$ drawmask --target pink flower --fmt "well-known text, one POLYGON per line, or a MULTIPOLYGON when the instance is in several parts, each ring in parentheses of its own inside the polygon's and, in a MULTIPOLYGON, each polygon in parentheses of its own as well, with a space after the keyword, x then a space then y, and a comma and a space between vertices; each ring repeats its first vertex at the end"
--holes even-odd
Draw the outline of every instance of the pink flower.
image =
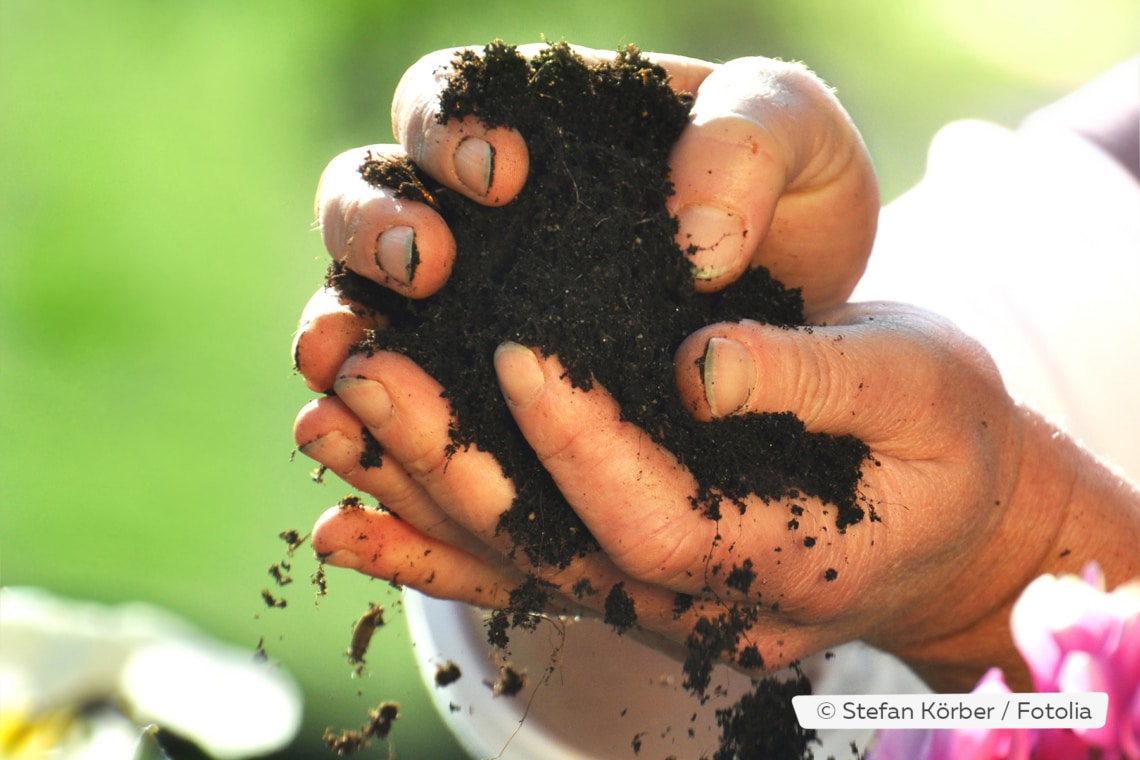
MULTIPOLYGON (((1032 756, 1032 732, 1027 730, 1005 729, 957 729, 953 730, 898 729, 878 732, 872 752, 867 755, 868 760, 1007 760, 1029 760, 1032 756)), ((1011 693, 999 668, 993 668, 986 673, 976 686, 972 693, 1011 693)))
POLYGON ((1122 585, 1106 593, 1104 576, 1095 564, 1089 564, 1080 577, 1045 575, 1033 581, 1023 592, 1014 607, 1011 620, 1013 639, 1029 668, 1037 692, 1104 692, 1109 695, 1107 720, 1102 728, 1042 732, 1042 748, 1067 742, 1064 734, 1075 734, 1084 746, 1100 749, 1104 757, 1140 758, 1140 581, 1122 585))
MULTIPOLYGON (((898 730, 879 732, 869 760, 953 760, 957 758, 977 758, 981 760, 1071 760, 1088 757, 1140 759, 1140 580, 1126 584, 1106 593, 1104 576, 1095 564, 1088 565, 1080 577, 1043 575, 1028 585, 1016 602, 1010 619, 1013 638, 1032 675, 1036 692, 1107 692, 1108 712, 1104 727, 1093 729, 898 730)), ((988 671, 976 687, 974 693, 1010 693, 999 668, 988 671)))

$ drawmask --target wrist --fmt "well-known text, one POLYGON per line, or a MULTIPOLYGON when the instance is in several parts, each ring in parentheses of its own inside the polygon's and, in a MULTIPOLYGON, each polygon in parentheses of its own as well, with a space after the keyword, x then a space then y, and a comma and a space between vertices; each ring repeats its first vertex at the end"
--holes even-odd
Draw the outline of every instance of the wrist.
POLYGON ((1010 613, 1015 602, 1029 582, 1043 574, 1079 574, 1088 562, 1096 561, 1104 570, 1109 588, 1140 573, 1140 557, 1134 548, 1140 544, 1140 491, 1035 411, 1017 407, 1017 456, 1010 461, 1012 483, 1002 520, 983 555, 949 585, 949 596, 957 593, 982 598, 981 613, 960 618, 971 622, 950 632, 895 652, 936 691, 969 692, 987 669, 1001 666, 1007 683, 1016 691, 1032 691, 1028 669, 1014 645, 1010 628, 1010 613))
POLYGON ((1140 577, 1140 492, 1136 485, 1075 441, 1061 433, 1056 433, 1055 438, 1069 450, 1074 466, 1074 477, 1053 545, 1044 555, 1042 564, 1037 574, 1080 574, 1088 563, 1096 562, 1104 573, 1107 588, 1113 588, 1123 582, 1140 577))
POLYGON ((1000 518, 979 553, 959 566, 954 577, 946 581, 941 594, 942 615, 924 628, 926 634, 894 651, 936 691, 969 692, 989 667, 1001 667, 1011 688, 1023 691, 1031 689, 1028 671, 1015 648, 1009 626, 1012 607, 1022 590, 1034 578, 1052 569, 1072 555, 1062 556, 1070 504, 1078 487, 1079 447, 1036 412, 1025 407, 1010 406, 1011 434, 994 448, 995 457, 988 464, 1002 473, 996 480, 1003 485, 976 505, 979 515, 991 509, 1000 509, 1000 518), (1009 451, 1011 456, 996 456, 1009 451))

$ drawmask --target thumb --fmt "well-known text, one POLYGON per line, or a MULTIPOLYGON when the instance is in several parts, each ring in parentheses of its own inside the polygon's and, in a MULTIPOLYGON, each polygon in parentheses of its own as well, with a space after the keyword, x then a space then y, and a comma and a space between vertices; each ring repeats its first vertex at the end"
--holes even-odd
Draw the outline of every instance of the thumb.
POLYGON ((830 311, 830 324, 792 329, 748 321, 710 325, 685 339, 674 358, 678 393, 696 418, 705 420, 732 415, 791 411, 813 432, 857 436, 873 447, 878 443, 903 441, 927 431, 933 405, 948 406, 954 398, 968 398, 971 388, 993 379, 988 358, 974 343, 941 318, 913 307, 894 304, 855 304, 830 311))
POLYGON ((722 290, 752 266, 765 266, 787 286, 801 289, 808 309, 817 310, 844 302, 858 280, 869 253, 877 221, 879 198, 873 167, 856 128, 826 84, 801 65, 752 56, 727 62, 708 74, 697 91, 689 123, 673 149, 669 163, 675 192, 667 204, 679 222, 677 245, 691 256, 698 291, 722 290))
POLYGON ((442 184, 479 203, 489 206, 501 206, 511 201, 525 184, 529 166, 529 156, 524 139, 516 130, 504 127, 488 128, 475 118, 452 119, 440 124, 440 95, 447 86, 447 80, 454 72, 454 59, 463 51, 448 49, 428 54, 408 69, 397 86, 392 105, 392 123, 393 133, 415 163, 442 184))

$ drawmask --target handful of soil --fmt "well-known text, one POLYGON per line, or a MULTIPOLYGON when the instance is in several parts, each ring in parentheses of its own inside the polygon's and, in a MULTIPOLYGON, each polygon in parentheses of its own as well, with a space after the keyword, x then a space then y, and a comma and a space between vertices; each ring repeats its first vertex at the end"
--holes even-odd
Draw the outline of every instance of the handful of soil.
POLYGON ((493 454, 515 486, 518 497, 499 523, 531 561, 562 567, 597 548, 596 541, 565 500, 516 427, 497 386, 492 361, 496 346, 508 339, 559 356, 570 382, 584 390, 600 385, 615 397, 624 417, 684 462, 700 485, 692 506, 716 520, 725 506, 744 510, 744 496, 755 495, 766 501, 802 493, 835 505, 836 525, 841 530, 864 517, 855 497, 861 467, 869 451, 858 439, 809 433, 793 414, 759 414, 697 423, 680 403, 674 386, 673 355, 682 339, 713 322, 749 319, 787 327, 804 323, 802 298, 757 267, 720 294, 698 294, 693 287, 691 266, 675 240, 677 223, 667 212, 669 152, 687 122, 692 97, 671 91, 665 71, 629 47, 608 64, 587 66, 566 44, 552 44, 528 61, 512 47, 496 41, 479 54, 460 52, 441 102, 441 121, 474 115, 490 126, 510 126, 523 134, 531 157, 527 183, 515 200, 499 208, 485 208, 439 185, 412 165, 368 159, 359 169, 366 180, 433 206, 450 226, 458 248, 450 280, 435 296, 409 300, 334 264, 327 283, 391 320, 359 350, 392 350, 410 357, 441 383, 456 415, 451 437, 456 450, 473 443, 493 454))
MULTIPOLYGON (((528 446, 501 397, 493 367, 495 347, 508 339, 559 356, 569 381, 580 389, 605 388, 619 404, 622 416, 686 464, 699 485, 691 506, 713 520, 726 508, 744 510, 750 494, 766 502, 788 498, 791 530, 804 509, 791 501, 811 495, 834 507, 835 526, 841 531, 865 517, 856 497, 861 468, 870 451, 859 439, 809 433, 792 413, 750 415, 697 423, 681 404, 674 386, 673 356, 682 339, 708 323, 749 319, 790 328, 804 323, 801 297, 758 267, 719 294, 697 294, 690 264, 676 242, 677 222, 667 213, 669 152, 687 123, 692 97, 671 91, 665 71, 628 47, 611 64, 587 65, 565 44, 552 44, 530 60, 497 41, 479 53, 459 53, 440 103, 441 122, 474 115, 490 126, 512 126, 525 137, 531 162, 527 183, 515 200, 499 208, 483 207, 443 187, 409 163, 367 159, 359 169, 365 180, 432 206, 448 224, 457 242, 457 257, 448 283, 429 299, 409 300, 333 264, 326 283, 390 320, 387 328, 375 332, 358 351, 388 350, 406 354, 440 382, 453 409, 452 451, 474 444, 494 456, 518 493, 498 524, 532 563, 563 567, 598 546, 528 446)), ((753 694, 717 716, 723 739, 716 757, 810 757, 815 734, 796 725, 789 696, 811 690, 802 674, 792 681, 758 680, 753 694)), ((730 654, 753 621, 726 614, 722 620, 702 621, 688 641, 687 688, 703 699, 713 662, 730 654)), ((548 593, 536 576, 512 593, 512 608, 491 618, 490 642, 505 647, 508 612, 519 625, 541 610, 548 593)), ((623 610, 619 583, 606 599, 606 619, 620 632, 637 621, 623 610)), ((379 466, 375 441, 360 464, 379 466)), ((762 667, 758 652, 753 659, 742 666, 762 667)), ((751 575, 736 584, 746 591, 751 575)))

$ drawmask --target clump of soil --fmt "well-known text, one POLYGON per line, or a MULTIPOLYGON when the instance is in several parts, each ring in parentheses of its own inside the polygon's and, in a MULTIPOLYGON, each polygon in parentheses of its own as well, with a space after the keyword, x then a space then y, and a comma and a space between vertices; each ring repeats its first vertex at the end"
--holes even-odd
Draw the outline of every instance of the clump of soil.
POLYGON ((514 697, 526 687, 527 680, 525 671, 520 671, 508 663, 500 666, 499 674, 494 682, 489 684, 493 697, 514 697))
POLYGON ((351 729, 337 732, 327 728, 323 737, 327 747, 338 756, 348 756, 366 748, 372 739, 386 739, 391 731, 393 723, 399 716, 399 704, 394 702, 384 702, 368 712, 368 720, 359 730, 351 729))
POLYGON ((447 663, 437 668, 434 678, 435 683, 437 687, 446 687, 458 681, 462 676, 462 672, 458 665, 452 661, 448 661, 447 663))
POLYGON ((494 348, 507 339, 559 356, 573 385, 586 390, 598 384, 615 396, 624 417, 683 460, 701 486, 693 505, 717 519, 725 499, 743 510, 743 498, 752 494, 769 501, 796 491, 834 504, 840 530, 863 519, 854 491, 867 449, 858 439, 809 433, 792 413, 731 417, 708 423, 697 423, 679 402, 673 382, 673 354, 683 338, 708 323, 746 319, 791 327, 804 323, 801 297, 758 267, 721 294, 699 294, 693 289, 691 266, 675 242, 676 222, 666 211, 668 153, 687 121, 691 98, 673 93, 663 72, 630 47, 611 65, 587 66, 564 44, 551 45, 529 62, 503 43, 492 43, 481 54, 462 53, 441 102, 442 120, 475 115, 490 126, 508 125, 523 134, 530 152, 530 175, 519 197, 501 208, 484 208, 439 185, 413 166, 369 159, 360 169, 366 179, 433 206, 448 221, 459 250, 450 280, 434 297, 410 301, 334 265, 327 282, 390 319, 388 328, 376 332, 367 349, 393 350, 411 357, 442 384, 456 415, 452 438, 457 449, 473 443, 494 455, 518 492, 516 501, 499 523, 531 561, 563 567, 597 545, 526 444, 501 399, 492 364, 494 348))
POLYGON ((784 679, 767 678, 757 683, 756 688, 730 707, 717 711, 717 723, 721 730, 721 743, 712 760, 736 760, 740 758, 804 758, 807 746, 816 740, 815 729, 805 729, 800 726, 792 706, 792 697, 811 693, 811 685, 803 672, 798 672, 794 678, 784 679))
POLYGON ((361 676, 365 663, 365 658, 376 630, 385 624, 384 615, 384 608, 380 605, 370 602, 368 608, 355 623, 349 645, 346 650, 345 654, 350 664, 356 666, 356 674, 361 676))
POLYGON ((611 626, 619 633, 623 633, 634 626, 637 620, 634 600, 625 592, 624 583, 620 582, 611 587, 604 604, 604 621, 611 626))
MULTIPOLYGON (((436 208, 455 235, 458 253, 449 282, 433 297, 411 301, 333 264, 326 283, 368 308, 387 316, 389 324, 357 349, 397 351, 411 358, 441 383, 454 412, 452 450, 475 444, 495 457, 518 494, 498 524, 532 563, 561 567, 597 549, 597 544, 533 454, 501 399, 492 363, 495 348, 507 339, 559 356, 569 381, 580 389, 604 388, 617 400, 623 416, 684 462, 700 485, 691 505, 713 520, 726 508, 743 510, 750 494, 765 502, 810 496, 833 506, 836 528, 841 531, 863 519, 856 488, 869 450, 859 439, 810 433, 791 413, 751 415, 697 423, 679 401, 674 385, 673 355, 683 338, 709 323, 748 319, 791 328, 804 324, 801 296, 756 267, 723 293, 698 294, 693 287, 691 266, 675 240, 678 225, 666 211, 668 154, 686 124, 692 100, 669 89, 666 73, 629 47, 611 64, 587 66, 564 44, 551 45, 529 61, 505 44, 491 43, 480 53, 460 53, 441 101, 441 121, 474 115, 490 126, 511 126, 524 135, 531 156, 527 184, 514 202, 486 209, 439 185, 413 165, 370 158, 359 168, 365 180, 436 208)), ((750 699, 720 716, 726 756, 754 756, 764 746, 784 757, 808 756, 809 735, 788 722, 790 695, 810 688, 804 679, 784 688, 765 678, 750 699), (757 713, 782 716, 775 726, 765 717, 749 728, 757 713)), ((753 620, 743 605, 696 626, 687 642, 686 687, 704 699, 713 662, 734 656, 753 620)), ((504 647, 509 626, 533 626, 552 589, 533 577, 512 595, 510 608, 492 615, 488 640, 504 647)), ((605 618, 620 632, 637 623, 633 604, 619 584, 607 591, 605 618)), ((747 594, 753 578, 750 561, 731 569, 730 586, 747 594)), ((372 441, 365 466, 380 466, 379 448, 372 441)), ((759 651, 745 649, 748 666, 762 667, 759 651)), ((694 600, 681 594, 676 609, 686 610, 694 600)), ((494 692, 511 693, 513 681, 494 692)), ((587 585, 574 593, 599 593, 587 585)))

